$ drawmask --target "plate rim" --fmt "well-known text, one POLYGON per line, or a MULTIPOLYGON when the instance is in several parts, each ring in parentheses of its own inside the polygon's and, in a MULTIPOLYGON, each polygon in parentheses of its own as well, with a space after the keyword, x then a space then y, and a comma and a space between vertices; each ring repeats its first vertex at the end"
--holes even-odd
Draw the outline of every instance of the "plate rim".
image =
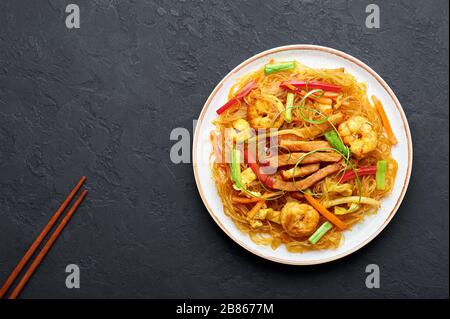
POLYGON ((218 83, 209 96, 202 108, 195 127, 192 150, 193 166, 194 176, 197 188, 204 205, 215 222, 233 241, 246 250, 253 254, 270 261, 283 264, 300 266, 321 264, 337 260, 347 256, 357 251, 365 246, 380 234, 393 218, 398 210, 403 200, 407 190, 411 176, 413 160, 413 151, 411 134, 407 118, 401 105, 394 92, 380 75, 362 61, 342 51, 328 47, 309 44, 294 44, 276 47, 256 54, 242 62, 234 68, 218 83), (320 51, 338 56, 352 62, 366 71, 375 78, 375 79, 389 95, 401 117, 406 133, 408 148, 408 163, 405 180, 403 182, 402 190, 397 200, 395 205, 382 225, 366 239, 351 249, 331 257, 314 260, 302 261, 295 261, 282 258, 264 255, 241 241, 232 234, 220 221, 218 217, 214 214, 205 197, 199 178, 197 160, 197 149, 200 125, 212 100, 223 85, 231 76, 250 63, 263 57, 272 54, 289 50, 320 51))

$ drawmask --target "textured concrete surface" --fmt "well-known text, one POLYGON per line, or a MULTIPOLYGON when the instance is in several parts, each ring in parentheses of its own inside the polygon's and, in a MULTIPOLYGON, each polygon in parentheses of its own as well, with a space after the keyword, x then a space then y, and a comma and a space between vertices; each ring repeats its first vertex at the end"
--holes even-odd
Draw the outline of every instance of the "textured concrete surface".
POLYGON ((358 297, 448 297, 448 218, 449 212, 448 145, 448 1, 299 1, 194 1, 46 0, 1 0, 0 10, 0 281, 3 281, 76 180, 83 174, 88 175, 89 196, 21 295, 28 298, 135 297, 358 297), (215 84, 231 69, 245 59, 265 49, 292 43, 308 43, 328 46, 348 52, 373 67, 391 86, 401 101, 410 123, 415 149, 412 180, 405 200, 395 218, 379 237, 362 250, 340 261, 314 267, 292 267, 279 265, 254 257, 227 238, 211 219, 198 196, 190 164, 174 165, 169 161, 170 130, 180 126, 192 129, 192 123, 215 84), (77 3, 81 9, 81 29, 66 30, 64 9, 67 3, 77 3), (376 2, 381 8, 381 29, 365 29, 365 5, 376 2), (71 262, 81 267, 81 290, 65 288, 65 268, 71 262), (374 262, 381 267, 381 289, 365 288, 365 266, 374 262))

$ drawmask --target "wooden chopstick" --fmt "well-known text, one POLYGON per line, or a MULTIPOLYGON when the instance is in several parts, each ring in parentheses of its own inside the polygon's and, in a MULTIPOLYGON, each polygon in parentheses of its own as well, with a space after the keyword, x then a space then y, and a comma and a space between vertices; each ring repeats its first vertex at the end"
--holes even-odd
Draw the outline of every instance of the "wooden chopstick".
POLYGON ((84 175, 78 182, 54 214, 38 236, 29 248, 25 254, 11 273, 5 282, 0 290, 0 299, 3 297, 19 274, 32 256, 43 240, 49 232, 58 219, 62 213, 66 208, 86 180, 84 175))
POLYGON ((49 239, 45 244, 23 276, 11 294, 7 299, 15 299, 20 293, 28 281, 42 261, 70 219, 87 194, 87 190, 83 190, 80 195, 76 200, 67 213, 58 225, 54 232, 51 235, 49 239))

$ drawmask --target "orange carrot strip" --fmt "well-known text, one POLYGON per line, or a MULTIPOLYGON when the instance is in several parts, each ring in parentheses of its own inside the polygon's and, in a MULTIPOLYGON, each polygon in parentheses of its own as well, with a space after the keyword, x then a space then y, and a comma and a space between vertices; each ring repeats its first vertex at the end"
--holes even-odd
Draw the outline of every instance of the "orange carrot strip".
POLYGON ((274 193, 267 193, 261 196, 263 198, 255 198, 257 197, 249 198, 245 197, 233 196, 232 199, 234 202, 243 204, 254 203, 261 201, 263 201, 267 199, 275 196, 280 194, 274 193))
POLYGON ((377 97, 373 95, 372 100, 374 104, 376 109, 380 116, 388 137, 391 143, 394 145, 398 143, 398 141, 394 134, 392 129, 388 118, 384 110, 381 102, 377 97))
POLYGON ((326 208, 310 195, 306 193, 303 194, 305 198, 319 213, 336 226, 341 230, 344 230, 347 226, 346 224, 333 214, 326 209, 326 208))
POLYGON ((257 202, 253 208, 248 212, 247 217, 248 219, 252 219, 256 214, 262 207, 263 206, 265 201, 264 200, 260 200, 262 201, 257 202))
POLYGON ((261 199, 257 198, 250 198, 235 196, 232 197, 233 202, 243 204, 255 203, 261 201, 261 199))
POLYGON ((298 89, 294 86, 288 83, 284 84, 286 85, 286 87, 293 91, 298 91, 298 89))

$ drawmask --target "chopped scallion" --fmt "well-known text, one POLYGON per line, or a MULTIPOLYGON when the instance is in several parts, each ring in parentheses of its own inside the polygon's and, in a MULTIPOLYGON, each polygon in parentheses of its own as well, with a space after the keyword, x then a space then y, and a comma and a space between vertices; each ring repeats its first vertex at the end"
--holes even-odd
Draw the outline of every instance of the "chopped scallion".
POLYGON ((331 130, 331 131, 326 132, 324 136, 331 145, 334 148, 340 153, 346 157, 344 158, 349 158, 350 152, 349 148, 343 144, 343 143, 337 132, 335 130, 331 130))
POLYGON ((328 221, 324 223, 314 232, 315 233, 308 238, 310 239, 308 239, 311 244, 316 244, 325 234, 327 232, 332 228, 332 224, 328 221))
POLYGON ((265 70, 264 68, 265 74, 271 74, 275 72, 290 70, 295 68, 295 62, 293 61, 289 61, 291 62, 285 62, 270 64, 265 65, 265 70))
POLYGON ((241 189, 242 187, 241 177, 240 162, 240 151, 235 148, 233 148, 231 154, 231 176, 232 180, 236 187, 236 188, 241 189))
POLYGON ((377 190, 385 190, 386 185, 385 184, 387 165, 387 161, 385 160, 381 160, 377 162, 376 177, 376 186, 377 190))
POLYGON ((292 109, 295 95, 293 93, 289 93, 287 94, 286 103, 286 109, 284 114, 285 116, 285 121, 289 123, 292 121, 292 109))

